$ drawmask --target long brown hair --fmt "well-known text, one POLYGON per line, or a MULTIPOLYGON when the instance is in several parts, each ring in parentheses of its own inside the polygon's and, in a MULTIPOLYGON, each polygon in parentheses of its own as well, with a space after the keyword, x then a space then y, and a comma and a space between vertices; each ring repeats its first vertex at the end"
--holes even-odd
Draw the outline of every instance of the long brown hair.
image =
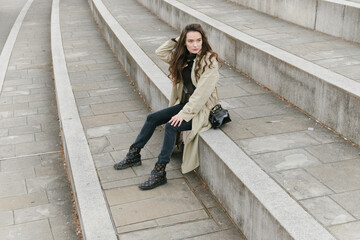
POLYGON ((173 80, 174 85, 182 81, 182 71, 187 62, 187 58, 186 57, 189 53, 186 46, 186 37, 188 32, 192 31, 199 32, 202 37, 202 48, 198 54, 195 69, 195 76, 198 80, 200 76, 204 71, 208 64, 208 61, 206 61, 200 74, 200 63, 203 58, 209 53, 210 53, 209 61, 210 63, 209 67, 211 67, 213 63, 212 63, 211 59, 215 57, 215 59, 219 62, 218 55, 214 52, 213 52, 211 47, 209 43, 205 32, 200 24, 195 24, 190 24, 186 26, 182 31, 177 44, 174 51, 169 67, 169 73, 170 71, 169 77, 173 80))

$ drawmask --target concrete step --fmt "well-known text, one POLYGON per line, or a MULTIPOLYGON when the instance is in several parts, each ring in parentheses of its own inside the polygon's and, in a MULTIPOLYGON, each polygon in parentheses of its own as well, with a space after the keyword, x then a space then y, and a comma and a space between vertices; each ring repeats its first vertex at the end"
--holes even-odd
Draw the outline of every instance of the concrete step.
POLYGON ((187 1, 183 3, 175 0, 169 0, 139 1, 165 21, 178 30, 190 22, 201 22, 209 34, 209 38, 213 43, 213 47, 227 63, 249 76, 313 117, 357 144, 360 144, 360 137, 358 133, 360 129, 360 85, 359 62, 360 50, 359 46, 296 26, 225 1, 187 1), (231 15, 235 11, 240 14, 231 15))
MULTIPOLYGON (((358 189, 357 178, 350 177, 349 189, 340 186, 339 174, 346 172, 347 166, 359 164, 358 149, 287 105, 247 78, 227 66, 220 70, 219 89, 223 104, 230 108, 234 121, 223 128, 224 132, 211 130, 200 135, 201 160, 199 171, 210 188, 248 239, 335 239, 323 228, 325 227, 340 239, 345 233, 345 228, 355 228, 360 223, 350 216, 353 211, 338 201, 334 202, 332 198, 337 198, 340 193, 358 189), (349 157, 337 155, 331 159, 326 155, 327 151, 335 152, 331 149, 352 149, 349 157), (323 219, 321 215, 336 205, 334 213, 324 219, 333 219, 329 222, 323 219), (334 224, 341 224, 334 219, 340 215, 344 216, 341 227, 334 224), (333 176, 333 168, 343 169, 333 176), (317 219, 315 220, 306 211, 310 212, 317 219), (296 182, 307 182, 301 186, 296 182), (347 213, 343 212, 343 208, 349 209, 347 213)), ((158 109, 167 106, 171 86, 166 75, 167 66, 155 57, 154 50, 164 41, 179 34, 166 24, 158 20, 134 1, 103 1, 107 7, 100 1, 90 1, 92 11, 108 42, 118 58, 135 82, 138 88, 151 107, 158 109)), ((359 234, 355 229, 352 234, 359 234)), ((219 43, 214 39, 214 44, 219 43)))
POLYGON ((360 19, 360 1, 335 0, 322 0, 318 1, 314 0, 308 1, 295 0, 287 1, 275 1, 271 0, 259 1, 233 0, 231 1, 241 5, 270 15, 292 23, 337 37, 339 37, 349 41, 360 43, 360 25, 358 24, 360 19))
POLYGON ((53 5, 52 28, 52 42, 54 73, 63 144, 72 185, 75 192, 77 209, 84 239, 182 239, 199 238, 213 239, 220 235, 226 239, 243 239, 243 235, 237 229, 198 178, 194 172, 183 177, 180 171, 180 152, 174 153, 171 162, 167 167, 168 184, 151 191, 140 191, 137 185, 148 177, 156 161, 162 137, 161 128, 157 129, 152 138, 142 152, 142 165, 117 172, 112 165, 123 158, 150 112, 128 76, 114 56, 98 30, 86 1, 64 0, 60 2, 55 0, 53 5))

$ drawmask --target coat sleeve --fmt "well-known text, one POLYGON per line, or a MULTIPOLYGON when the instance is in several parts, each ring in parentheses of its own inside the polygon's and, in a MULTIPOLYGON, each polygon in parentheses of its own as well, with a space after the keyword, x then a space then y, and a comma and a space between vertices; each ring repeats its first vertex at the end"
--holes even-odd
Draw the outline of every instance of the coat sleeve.
POLYGON ((204 71, 201 75, 199 79, 195 90, 189 99, 188 103, 186 103, 183 109, 179 112, 179 116, 183 118, 186 122, 190 121, 193 117, 197 115, 200 110, 204 107, 206 103, 209 99, 215 88, 217 81, 218 83, 219 75, 218 62, 214 59, 211 67, 207 66, 204 71))
POLYGON ((162 60, 167 63, 170 63, 171 57, 172 59, 173 50, 175 47, 177 43, 171 40, 168 40, 157 49, 156 50, 155 52, 158 57, 162 60))

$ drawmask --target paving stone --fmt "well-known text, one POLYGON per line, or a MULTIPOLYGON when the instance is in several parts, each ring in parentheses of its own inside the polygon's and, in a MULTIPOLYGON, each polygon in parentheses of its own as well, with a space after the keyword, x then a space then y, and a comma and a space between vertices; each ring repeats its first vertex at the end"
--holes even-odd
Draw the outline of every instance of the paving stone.
POLYGON ((1 137, 0 140, 0 145, 12 145, 21 143, 34 142, 34 135, 32 134, 28 134, 24 135, 13 136, 1 137))
POLYGON ((52 235, 48 220, 43 219, 45 220, 36 221, 23 224, 12 225, 7 227, 4 227, 0 228, 0 239, 26 239, 47 240, 52 239, 52 235))
POLYGON ((189 238, 187 239, 196 240, 216 240, 220 239, 233 240, 246 240, 245 236, 243 236, 240 232, 235 229, 228 229, 230 230, 223 231, 207 234, 202 235, 197 237, 189 238))
POLYGON ((195 171, 191 171, 191 172, 184 174, 184 177, 187 181, 189 185, 189 187, 193 189, 199 186, 203 185, 203 184, 200 179, 196 174, 195 171))
MULTIPOLYGON (((21 169, 17 169, 13 171, 6 171, 6 173, 3 169, 0 173, 0 182, 8 182, 12 181, 21 180, 31 177, 34 177, 35 175, 34 169, 33 167, 29 167, 27 168, 21 169)), ((1 162, 0 165, 1 167, 1 162)))
MULTIPOLYGON (((166 184, 159 188, 154 189, 151 194, 156 194, 156 196, 139 201, 125 203, 120 205, 112 206, 111 209, 116 227, 120 226, 167 216, 202 209, 201 205, 183 180, 179 179, 180 180, 171 180, 166 184)), ((143 195, 148 196, 148 191, 143 192, 136 187, 132 187, 127 191, 134 191, 138 195, 137 199, 141 199, 143 195)))
POLYGON ((35 193, 25 194, 22 195, 3 198, 0 198, 0 211, 5 211, 18 209, 31 207, 41 205, 48 203, 48 199, 46 193, 44 192, 39 192, 35 193))
POLYGON ((355 240, 359 239, 360 233, 360 221, 355 221, 357 222, 353 222, 329 227, 331 233, 332 233, 340 240, 355 240))
POLYGON ((105 153, 101 154, 97 154, 93 155, 93 158, 96 168, 99 168, 97 169, 104 167, 112 166, 116 163, 115 162, 112 158, 110 154, 111 153, 105 153))
POLYGON ((88 138, 96 138, 106 136, 121 134, 127 133, 131 133, 134 131, 125 123, 121 123, 119 124, 109 125, 105 125, 105 124, 102 126, 90 128, 87 129, 86 132, 88 138))
POLYGON ((305 133, 299 132, 289 133, 262 137, 258 137, 250 139, 239 140, 235 142, 246 151, 249 155, 264 153, 284 150, 304 147, 312 145, 316 145, 319 143, 305 133))
POLYGON ((4 226, 14 225, 12 224, 14 224, 13 213, 12 211, 1 211, 0 214, 0 228, 4 226))
POLYGON ((138 134, 138 133, 133 132, 129 132, 129 133, 120 134, 112 135, 107 137, 112 147, 116 150, 118 150, 129 149, 130 145, 134 142, 138 134))
POLYGON ((135 100, 139 98, 139 94, 135 91, 133 91, 131 92, 123 93, 119 94, 115 94, 111 95, 101 96, 101 100, 102 99, 104 103, 119 102, 133 100, 135 100))
POLYGON ((127 225, 122 227, 118 227, 117 230, 118 233, 123 233, 136 231, 145 229, 157 227, 158 225, 155 220, 149 220, 151 221, 146 221, 144 222, 127 225))
POLYGON ((360 153, 360 149, 354 146, 348 142, 342 142, 338 143, 333 143, 316 146, 307 147, 306 150, 323 162, 325 163, 334 162, 356 158, 359 154, 360 153))
POLYGON ((51 203, 63 201, 65 201, 69 202, 73 200, 73 198, 71 192, 70 186, 65 186, 67 187, 59 188, 58 188, 54 190, 48 190, 46 193, 50 204, 51 203))
POLYGON ((232 98, 236 97, 249 95, 249 94, 239 87, 235 85, 236 86, 232 85, 233 86, 224 86, 216 88, 218 89, 219 98, 221 99, 232 98))
POLYGON ((49 219, 52 233, 54 238, 54 240, 73 239, 79 239, 79 238, 76 234, 76 224, 74 220, 74 216, 71 214, 67 215, 60 215, 49 219))
POLYGON ((40 132, 41 130, 41 126, 38 124, 30 126, 14 127, 16 128, 9 128, 8 130, 10 135, 19 135, 33 133, 40 132))
POLYGON ((0 128, 9 128, 14 127, 25 126, 27 124, 26 119, 26 117, 15 117, 17 118, 12 118, 2 119, 0 122, 0 128))
POLYGON ((3 119, 10 118, 14 117, 14 112, 12 111, 4 111, 0 112, 0 120, 3 119))
POLYGON ((173 226, 152 229, 133 232, 130 233, 120 234, 120 238, 123 240, 128 240, 149 239, 159 239, 163 240, 170 239, 186 239, 192 237, 210 233, 218 231, 219 227, 211 220, 204 220, 200 221, 181 224, 173 226))
POLYGON ((18 117, 23 116, 33 115, 37 114, 37 109, 22 109, 20 110, 15 110, 14 113, 14 117, 18 117))
POLYGON ((93 154, 103 153, 106 152, 110 152, 114 150, 110 143, 106 137, 102 137, 98 138, 88 139, 89 146, 92 153, 93 154))
POLYGON ((189 212, 181 214, 171 216, 158 219, 156 219, 157 224, 160 226, 174 225, 175 224, 188 222, 201 220, 208 219, 209 217, 205 210, 198 210, 197 211, 189 212))
POLYGON ((318 159, 314 157, 303 149, 295 149, 291 150, 286 150, 284 151, 260 154, 252 156, 252 159, 256 161, 266 172, 271 172, 284 170, 296 168, 300 168, 308 166, 320 165, 322 163, 318 159))
POLYGON ((16 154, 20 156, 25 155, 40 153, 52 152, 61 150, 61 146, 59 141, 42 141, 38 142, 28 143, 17 144, 16 147, 16 154))
POLYGON ((99 104, 104 102, 102 100, 101 97, 89 97, 87 98, 81 98, 76 100, 77 104, 80 105, 84 105, 99 104))
POLYGON ((25 182, 24 180, 17 180, 19 181, 14 181, 8 182, 5 184, 1 184, 0 187, 0 198, 7 197, 15 196, 25 194, 27 193, 26 189, 25 182))
POLYGON ((223 209, 218 206, 216 206, 216 207, 208 209, 210 213, 211 216, 221 229, 224 230, 230 229, 234 227, 234 225, 223 209))
POLYGON ((95 127, 99 127, 99 126, 116 124, 128 122, 129 121, 125 114, 123 113, 113 113, 115 114, 110 114, 100 115, 94 116, 82 117, 82 123, 85 128, 95 127))
POLYGON ((271 176, 290 194, 297 200, 308 198, 321 196, 330 194, 334 193, 330 189, 325 186, 315 178, 308 173, 302 169, 292 169, 294 170, 289 170, 278 172, 271 173, 271 176))
POLYGON ((318 141, 323 144, 329 143, 336 142, 344 141, 344 139, 335 134, 329 130, 325 128, 321 128, 323 129, 316 129, 313 131, 309 131, 306 133, 318 141))
POLYGON ((360 219, 360 210, 358 206, 359 206, 360 202, 360 191, 350 191, 352 192, 348 192, 337 194, 331 195, 330 197, 341 206, 350 213, 350 214, 354 216, 358 219, 360 219))
POLYGON ((143 110, 127 112, 124 112, 124 113, 129 120, 131 121, 146 120, 146 118, 151 112, 149 110, 145 109, 143 110))
POLYGON ((214 198, 208 187, 202 184, 194 188, 194 193, 206 208, 209 208, 216 207, 218 204, 214 198))
POLYGON ((71 214, 73 210, 72 203, 71 201, 65 201, 61 202, 51 203, 48 204, 31 207, 22 209, 14 210, 15 222, 17 224, 21 223, 30 222, 42 219, 51 218, 62 215, 69 215, 71 214))
POLYGON ((305 207, 305 208, 323 224, 326 226, 335 225, 348 222, 355 220, 355 218, 353 217, 340 206, 331 199, 330 198, 325 196, 325 197, 316 198, 303 200, 299 202, 305 207))
POLYGON ((79 113, 81 117, 92 116, 94 115, 90 107, 91 106, 80 106, 78 107, 79 113))
POLYGON ((65 173, 64 165, 63 164, 59 164, 55 166, 39 166, 35 167, 35 170, 36 176, 55 176, 57 175, 62 176, 66 176, 66 171, 65 173))
POLYGON ((4 137, 9 135, 9 130, 7 129, 0 129, 0 137, 4 137))
POLYGON ((353 160, 348 160, 335 163, 324 164, 322 165, 311 167, 306 168, 306 170, 328 187, 337 193, 360 189, 360 175, 358 174, 360 170, 360 159, 358 158, 353 160))
POLYGON ((237 108, 233 110, 244 119, 249 119, 263 117, 268 116, 272 116, 285 114, 289 112, 294 111, 291 107, 290 105, 287 105, 283 103, 279 103, 281 104, 269 104, 258 106, 242 108, 237 108))
POLYGON ((94 114, 98 115, 99 114, 104 114, 122 112, 127 111, 144 109, 145 107, 144 103, 139 100, 131 100, 129 101, 123 101, 122 104, 120 104, 116 102, 112 103, 108 103, 91 105, 91 108, 94 114))
POLYGON ((128 178, 132 178, 136 176, 132 169, 130 168, 122 170, 115 170, 112 165, 108 167, 106 167, 99 169, 98 170, 98 174, 101 182, 103 183, 115 181, 124 179, 128 178))
POLYGON ((68 187, 69 185, 67 178, 63 176, 40 176, 42 177, 29 178, 26 182, 28 193, 33 193, 40 192, 48 190, 54 190, 60 188, 68 187))
POLYGON ((58 115, 50 114, 37 114, 39 115, 35 115, 27 116, 27 123, 30 125, 40 124, 42 123, 53 122, 58 121, 57 116, 58 115))

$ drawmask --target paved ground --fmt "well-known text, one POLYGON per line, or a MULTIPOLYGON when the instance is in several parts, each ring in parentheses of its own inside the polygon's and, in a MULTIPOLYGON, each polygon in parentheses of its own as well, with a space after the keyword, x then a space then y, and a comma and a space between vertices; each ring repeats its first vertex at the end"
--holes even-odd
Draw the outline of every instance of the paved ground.
MULTIPOLYGON (((123 158, 127 149, 136 136, 149 111, 98 31, 86 1, 62 0, 60 12, 62 34, 68 70, 81 118, 116 229, 121 239, 170 239, 170 237, 182 239, 243 239, 242 234, 237 230, 210 193, 193 172, 183 176, 180 172, 180 153, 176 151, 168 168, 169 183, 151 191, 141 192, 136 185, 146 179, 156 160, 162 140, 162 128, 157 129, 152 139, 143 151, 143 165, 122 171, 115 171, 111 165, 123 158)), ((26 17, 13 52, 0 98, 0 239, 76 239, 70 190, 63 164, 59 135, 59 130, 51 69, 50 36, 50 2, 43 0, 35 0, 26 17)), ((219 90, 223 105, 230 109, 233 122, 221 129, 311 214, 339 239, 360 239, 360 161, 358 149, 267 92, 250 80, 224 65, 220 72, 219 90)), ((354 79, 359 80, 360 51, 358 46, 325 37, 317 33, 315 38, 298 27, 289 45, 279 44, 290 36, 289 25, 236 6, 244 19, 228 22, 229 10, 234 11, 234 6, 227 2, 217 2, 215 14, 211 8, 214 1, 198 1, 186 3, 228 24, 235 24, 245 32, 354 79), (271 25, 266 27, 258 24, 265 21, 271 25), (321 50, 313 52, 314 46, 320 46, 321 50)), ((167 72, 167 65, 155 57, 154 50, 164 41, 179 34, 151 14, 134 0, 103 0, 119 22, 163 71, 167 72)), ((9 31, 10 23, 1 22, 1 31, 9 31)))
POLYGON ((10 1, 4 0, 0 0, 0 50, 0 54, 2 50, 7 38, 16 19, 22 8, 25 4, 27 0, 16 0, 10 1))
POLYGON ((59 134, 59 128, 52 76, 50 44, 50 20, 51 2, 43 0, 35 0, 28 12, 17 39, 12 55, 0 97, 0 239, 27 239, 46 240, 79 239, 75 233, 72 198, 63 163, 59 134))
POLYGON ((113 164, 124 157, 130 145, 134 140, 144 122, 146 116, 150 112, 136 90, 131 84, 128 76, 121 67, 97 29, 86 1, 79 1, 63 0, 60 5, 61 27, 68 70, 81 118, 104 192, 109 205, 113 221, 120 239, 188 239, 192 238, 201 239, 217 239, 220 235, 222 239, 243 239, 242 235, 234 226, 222 209, 194 173, 183 176, 180 171, 180 152, 175 153, 171 162, 167 167, 168 180, 167 184, 151 191, 142 191, 136 186, 147 178, 156 161, 162 141, 162 128, 157 129, 149 143, 142 151, 143 165, 121 171, 113 170, 113 164))
POLYGON ((353 44, 340 39, 304 28, 261 13, 224 0, 219 1, 215 0, 178 0, 181 2, 205 14, 247 34, 293 54, 354 80, 360 82, 360 48, 358 44, 353 44))
MULTIPOLYGON (((230 109, 233 122, 221 129, 237 144, 313 216, 339 239, 356 239, 360 237, 360 217, 358 207, 360 200, 360 161, 359 154, 360 150, 315 122, 300 112, 273 96, 245 77, 224 65, 220 71, 221 77, 218 89, 223 104, 230 109)), ((154 51, 164 40, 177 36, 177 32, 159 20, 135 1, 131 0, 122 1, 106 0, 105 3, 118 21, 141 47, 163 71, 167 72, 167 65, 163 63, 155 56, 154 51)), ((189 6, 212 12, 211 16, 221 19, 231 15, 237 5, 228 5, 231 3, 215 1, 204 1, 186 1, 189 6)), ((259 16, 259 12, 252 12, 247 9, 246 18, 258 23, 258 29, 262 29, 260 22, 264 20, 270 24, 270 17, 266 16, 259 16)), ((360 48, 345 42, 340 43, 336 39, 325 43, 323 39, 318 45, 338 44, 351 47, 355 54, 360 53, 360 48)), ((296 26, 299 39, 304 35, 310 40, 310 36, 296 26)), ((330 37, 320 35, 324 40, 330 37)))

